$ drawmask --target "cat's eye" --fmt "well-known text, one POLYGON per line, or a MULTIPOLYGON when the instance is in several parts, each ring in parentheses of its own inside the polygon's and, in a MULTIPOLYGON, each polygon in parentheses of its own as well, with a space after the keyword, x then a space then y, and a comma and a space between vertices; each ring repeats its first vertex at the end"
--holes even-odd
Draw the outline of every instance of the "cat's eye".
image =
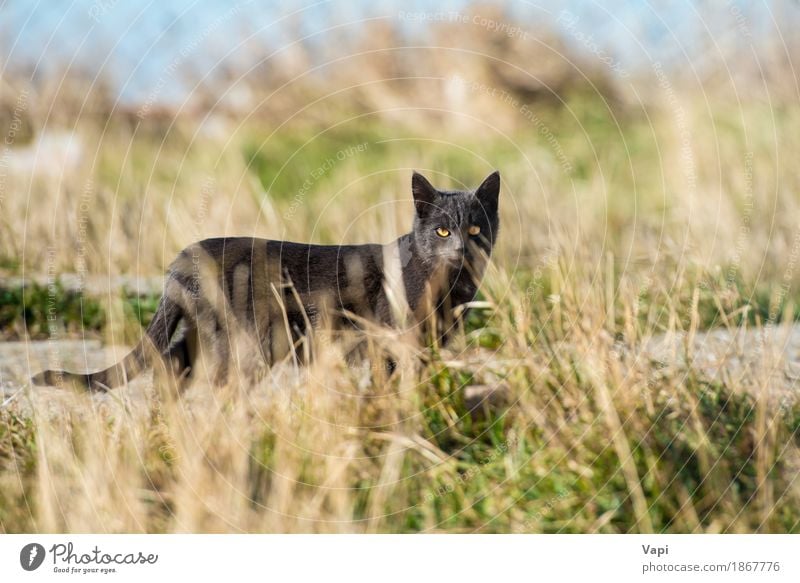
POLYGON ((480 227, 476 225, 473 225, 469 227, 468 231, 469 235, 473 236, 477 236, 481 231, 480 227))
POLYGON ((440 227, 436 229, 436 231, 437 235, 443 238, 449 237, 451 233, 449 229, 442 227, 440 227))

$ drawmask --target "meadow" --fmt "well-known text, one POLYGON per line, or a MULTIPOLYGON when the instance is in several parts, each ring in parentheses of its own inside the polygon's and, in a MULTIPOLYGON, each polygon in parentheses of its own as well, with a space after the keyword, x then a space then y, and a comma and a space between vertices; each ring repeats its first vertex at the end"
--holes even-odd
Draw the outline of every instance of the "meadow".
MULTIPOLYGON (((138 110, 117 104, 96 84, 31 89, 11 78, 3 106, 3 136, 14 136, 3 157, 0 244, 0 333, 7 342, 22 342, 28 358, 2 362, 3 405, 0 409, 0 532, 425 532, 625 533, 632 532, 798 532, 800 528, 800 405, 781 350, 755 342, 759 329, 775 336, 792 334, 798 286, 800 179, 792 160, 800 148, 800 113, 790 85, 766 84, 760 89, 734 78, 704 84, 652 68, 639 84, 622 80, 591 56, 576 56, 572 65, 532 76, 513 38, 468 52, 445 26, 436 49, 364 47, 336 66, 336 77, 311 78, 302 67, 256 83, 230 82, 247 104, 241 110, 196 91, 193 102, 177 111, 138 110), (159 376, 100 397, 35 389, 26 380, 45 363, 31 355, 37 343, 59 353, 59 340, 95 340, 108 347, 135 344, 154 311, 159 291, 138 282, 157 279, 180 248, 206 236, 241 235, 322 243, 386 242, 411 228, 410 175, 416 168, 441 187, 472 188, 494 168, 502 172, 501 235, 477 304, 451 345, 434 346, 390 376, 347 366, 337 345, 324 346, 310 367, 278 366, 262 380, 215 388, 201 378, 183 393, 159 376), (716 375, 696 363, 704 334, 720 331, 728 341, 716 375), (492 395, 476 405, 469 388, 493 388, 492 395), (750 363, 728 374, 725 361, 744 358, 750 363), (67 273, 88 284, 72 288, 61 282, 67 273), (33 155, 48 162, 32 170, 25 161, 33 155), (655 354, 653 342, 669 344, 668 356, 655 354), (448 42, 465 50, 454 56, 448 42)), ((87 357, 79 351, 56 355, 79 368, 87 357)))

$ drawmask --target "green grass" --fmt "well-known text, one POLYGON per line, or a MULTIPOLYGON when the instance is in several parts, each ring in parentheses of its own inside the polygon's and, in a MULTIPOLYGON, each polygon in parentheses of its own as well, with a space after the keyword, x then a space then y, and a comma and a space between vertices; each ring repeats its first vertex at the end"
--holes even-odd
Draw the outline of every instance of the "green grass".
MULTIPOLYGON (((108 324, 108 312, 106 300, 76 292, 65 290, 61 284, 56 282, 53 286, 44 286, 37 284, 30 284, 24 287, 0 290, 0 336, 9 339, 27 336, 34 341, 49 338, 53 334, 79 337, 86 333, 99 335, 106 331, 108 324)), ((125 294, 121 300, 124 315, 130 326, 146 327, 154 315, 160 299, 160 295, 141 296, 133 294, 125 294)))

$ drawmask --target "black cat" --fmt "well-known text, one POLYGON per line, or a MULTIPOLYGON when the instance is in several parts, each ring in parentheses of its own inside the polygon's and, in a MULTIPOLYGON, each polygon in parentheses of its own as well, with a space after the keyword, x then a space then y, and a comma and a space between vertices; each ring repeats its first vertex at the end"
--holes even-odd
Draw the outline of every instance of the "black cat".
POLYGON ((72 383, 100 392, 125 383, 150 364, 151 355, 159 353, 171 369, 182 376, 190 373, 201 345, 210 347, 217 360, 216 382, 224 382, 228 374, 232 330, 245 331, 256 343, 267 365, 279 361, 292 352, 310 328, 329 327, 334 330, 358 325, 361 320, 387 326, 416 328, 421 334, 435 334, 443 341, 454 324, 455 308, 473 300, 498 234, 499 172, 491 173, 475 191, 443 191, 435 189, 423 176, 415 172, 411 180, 415 209, 413 231, 386 245, 376 244, 328 246, 240 237, 213 238, 196 243, 183 250, 168 270, 163 297, 142 341, 119 363, 96 373, 81 374, 50 370, 37 374, 32 380, 37 385, 72 383))

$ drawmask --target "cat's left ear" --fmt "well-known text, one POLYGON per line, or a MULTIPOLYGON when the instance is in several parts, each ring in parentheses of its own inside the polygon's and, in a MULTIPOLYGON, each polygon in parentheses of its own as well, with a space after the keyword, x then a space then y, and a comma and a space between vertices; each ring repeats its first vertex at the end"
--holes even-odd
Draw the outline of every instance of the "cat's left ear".
POLYGON ((495 171, 487 177, 477 189, 475 193, 477 198, 487 214, 491 215, 497 213, 500 187, 500 176, 499 171, 495 171))
POLYGON ((415 171, 412 177, 412 192, 417 213, 420 218, 424 217, 433 209, 437 191, 424 176, 415 171))

